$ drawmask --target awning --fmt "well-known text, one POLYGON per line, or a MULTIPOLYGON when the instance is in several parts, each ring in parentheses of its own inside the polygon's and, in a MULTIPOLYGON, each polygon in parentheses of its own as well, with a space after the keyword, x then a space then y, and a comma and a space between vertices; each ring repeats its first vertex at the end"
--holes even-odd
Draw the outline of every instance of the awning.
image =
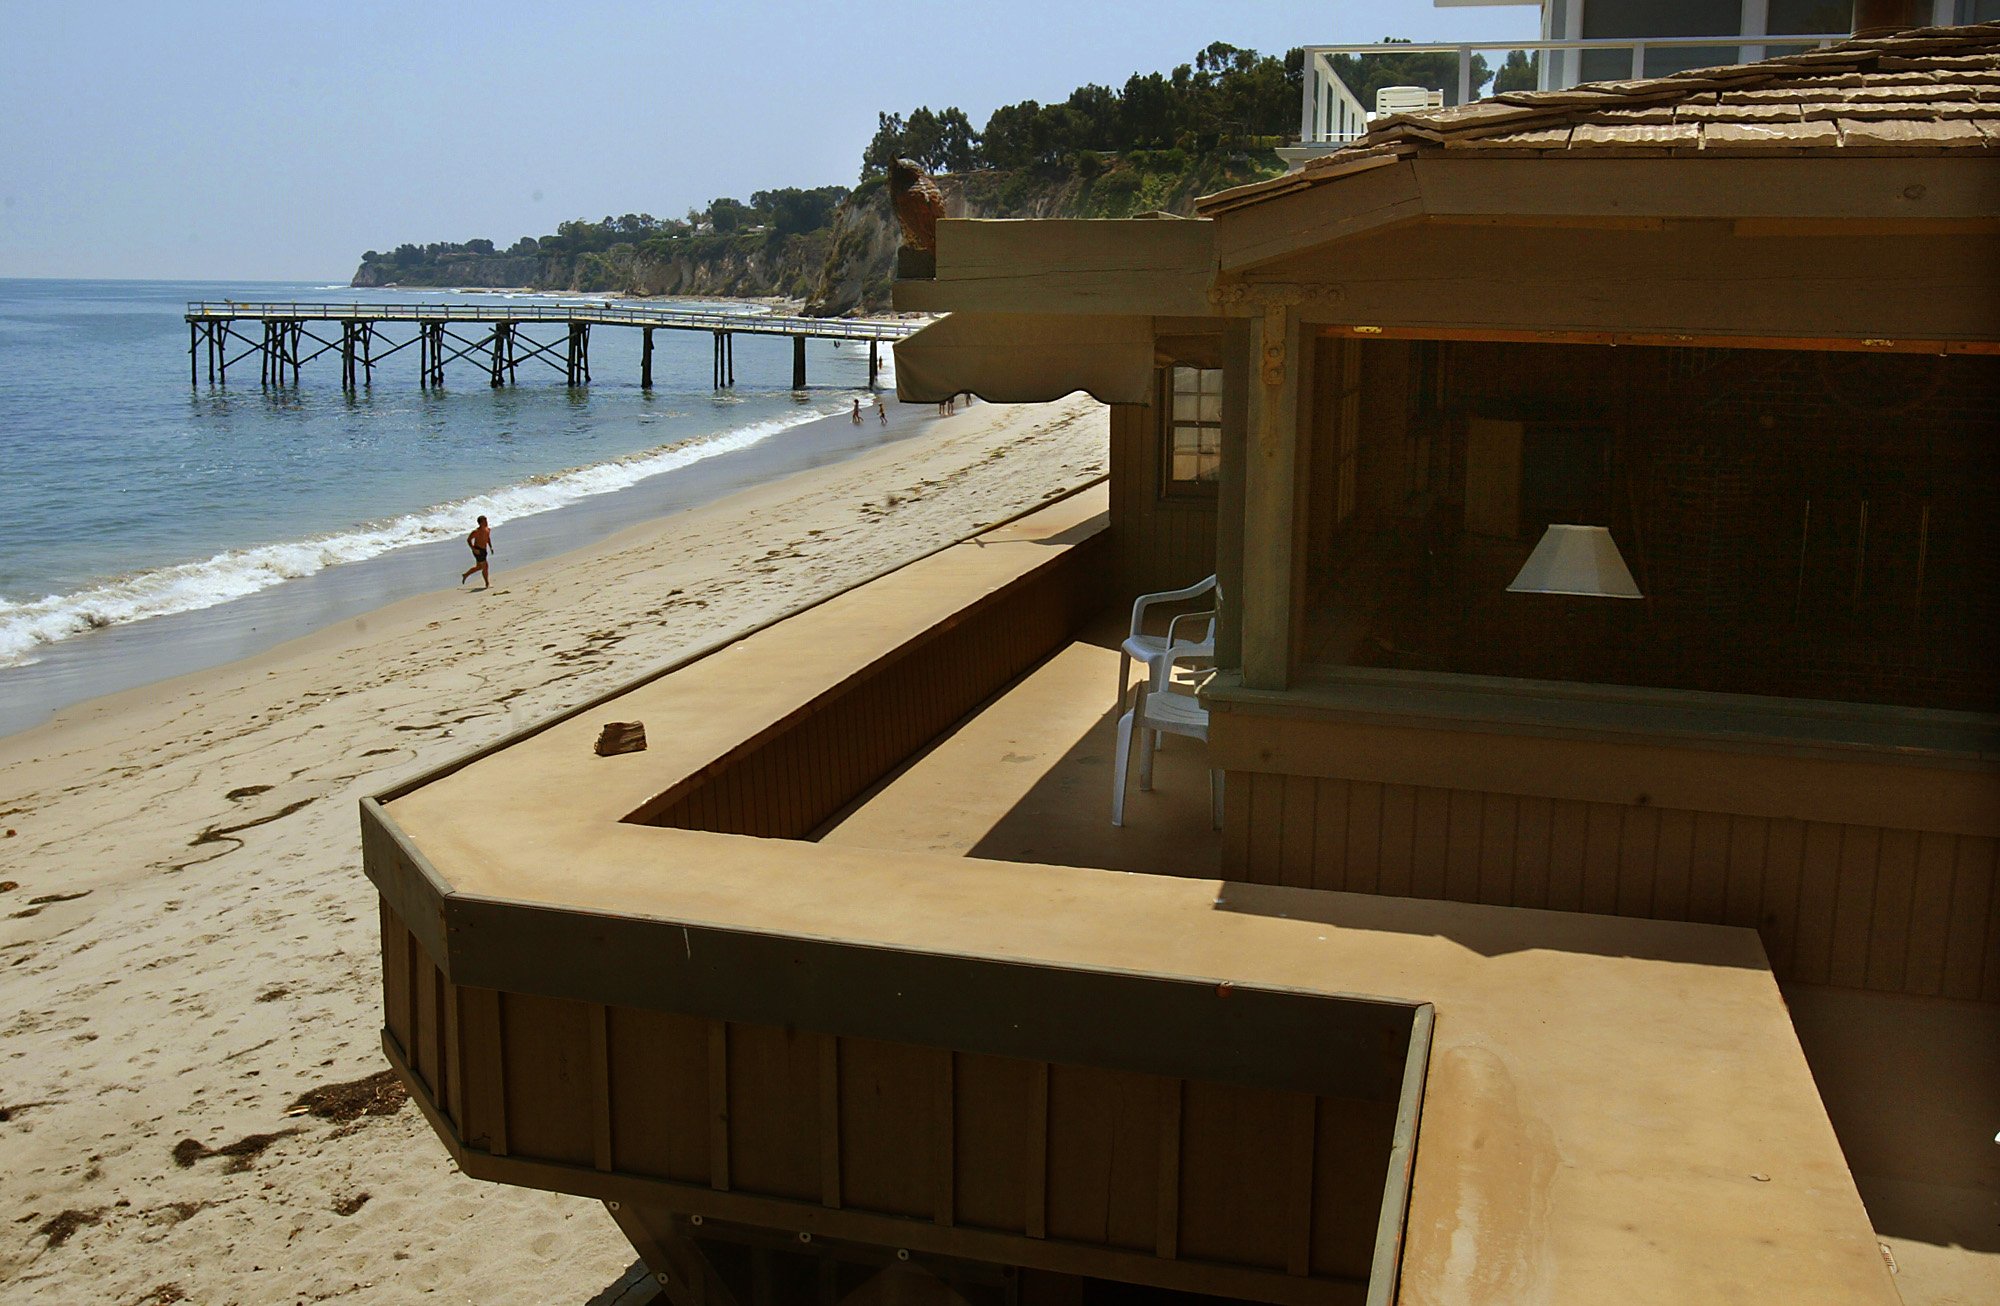
POLYGON ((897 394, 902 401, 936 403, 963 392, 994 402, 1035 402, 1051 400, 1081 390, 1106 403, 1150 403, 1154 361, 1152 321, 1148 316, 1075 316, 1039 314, 953 313, 894 345, 897 394))

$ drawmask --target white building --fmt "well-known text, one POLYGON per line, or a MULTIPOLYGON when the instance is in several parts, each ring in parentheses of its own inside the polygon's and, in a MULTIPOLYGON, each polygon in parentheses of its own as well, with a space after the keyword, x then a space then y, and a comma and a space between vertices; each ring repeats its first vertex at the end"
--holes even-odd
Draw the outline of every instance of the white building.
MULTIPOLYGON (((1538 41, 1306 46, 1299 145, 1279 150, 1294 166, 1364 134, 1371 117, 1405 110, 1471 102, 1496 91, 1496 76, 1515 51, 1531 65, 1535 89, 1559 90, 1584 82, 1659 76, 1686 69, 1754 61, 1846 38, 1853 28, 1853 0, 1432 0, 1440 8, 1535 5, 1541 11, 1538 41), (1366 77, 1361 87, 1351 87, 1340 70, 1352 73, 1362 60, 1425 54, 1438 56, 1422 74, 1385 87, 1366 77)), ((2000 20, 2000 0, 1926 0, 1914 7, 1935 26, 2000 20)))

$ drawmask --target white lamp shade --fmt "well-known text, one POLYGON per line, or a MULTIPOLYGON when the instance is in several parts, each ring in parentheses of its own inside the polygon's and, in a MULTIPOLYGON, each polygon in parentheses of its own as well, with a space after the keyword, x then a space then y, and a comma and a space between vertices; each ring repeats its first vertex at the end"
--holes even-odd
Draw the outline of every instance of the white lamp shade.
POLYGON ((1551 524, 1507 590, 1511 592, 1599 597, 1642 598, 1641 594, 1607 527, 1551 524))

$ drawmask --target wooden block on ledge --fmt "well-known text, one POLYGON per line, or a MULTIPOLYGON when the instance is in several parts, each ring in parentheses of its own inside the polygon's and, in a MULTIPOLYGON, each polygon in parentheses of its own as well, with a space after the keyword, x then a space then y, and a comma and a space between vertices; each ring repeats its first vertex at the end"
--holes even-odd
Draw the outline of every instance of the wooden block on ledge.
POLYGON ((609 756, 644 751, 647 746, 643 722, 612 722, 605 725, 594 746, 595 753, 600 756, 609 756))

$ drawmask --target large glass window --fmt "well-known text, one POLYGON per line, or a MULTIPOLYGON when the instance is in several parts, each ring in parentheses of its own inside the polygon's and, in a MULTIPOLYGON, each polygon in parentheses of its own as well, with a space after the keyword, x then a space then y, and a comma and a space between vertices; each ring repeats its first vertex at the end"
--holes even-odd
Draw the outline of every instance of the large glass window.
POLYGON ((1165 433, 1165 493, 1212 492, 1220 474, 1222 417, 1222 369, 1176 366, 1169 369, 1170 374, 1165 433))
POLYGON ((1769 0, 1765 32, 1775 35, 1844 33, 1851 29, 1852 6, 1849 0, 1769 0))
MULTIPOLYGON (((1594 39, 1737 35, 1741 29, 1741 0, 1593 0, 1582 11, 1582 37, 1594 39)), ((1661 76, 1684 70, 1737 62, 1741 56, 1736 46, 1696 47, 1667 46, 1647 49, 1642 75, 1661 76)), ((1584 81, 1625 79, 1633 75, 1632 56, 1629 50, 1601 49, 1582 52, 1581 73, 1584 81)))
POLYGON ((2000 709, 2000 454, 1982 422, 2000 403, 2000 359, 1779 351, 1456 343, 1422 346, 1364 343, 1359 377, 1342 371, 1316 402, 1301 659, 1305 663, 1993 712, 2000 709), (1552 526, 1603 528, 1643 599, 1598 597, 1542 584, 1513 588, 1552 526))

